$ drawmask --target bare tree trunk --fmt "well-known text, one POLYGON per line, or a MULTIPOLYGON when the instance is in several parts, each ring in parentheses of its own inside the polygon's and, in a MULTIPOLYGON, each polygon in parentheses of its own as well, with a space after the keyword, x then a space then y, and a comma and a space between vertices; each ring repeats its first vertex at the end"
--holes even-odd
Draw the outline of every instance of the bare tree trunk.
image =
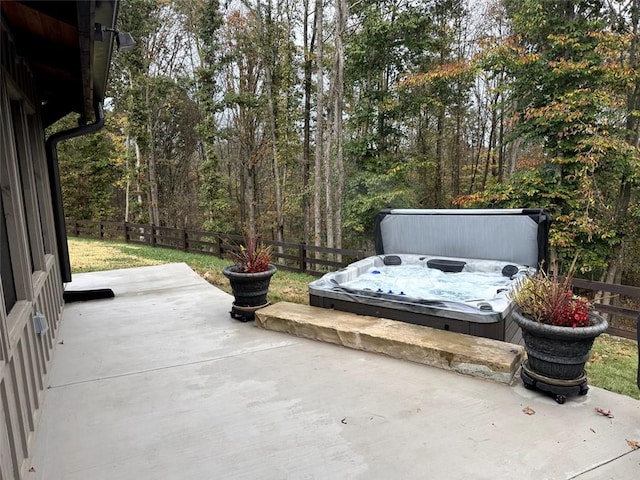
MULTIPOLYGON (((282 242, 284 241, 284 221, 283 206, 282 187, 281 183, 282 179, 279 161, 278 142, 276 131, 277 126, 276 125, 275 113, 273 107, 273 99, 271 98, 269 102, 270 104, 269 109, 270 111, 272 135, 271 141, 272 145, 272 163, 274 179, 275 189, 276 225, 276 235, 277 241, 282 242)), ((283 254, 282 246, 278 246, 278 251, 283 254)), ((270 73, 266 76, 271 77, 270 73)))
MULTIPOLYGON (((273 79, 273 65, 276 60, 272 45, 262 45, 266 52, 264 56, 265 70, 265 87, 267 95, 268 112, 270 132, 270 137, 272 160, 272 168, 274 180, 276 219, 276 239, 279 243, 284 241, 284 226, 283 203, 281 188, 281 174, 279 160, 277 121, 275 107, 275 95, 273 79)), ((262 5, 259 0, 257 3, 257 13, 259 33, 260 38, 266 41, 265 23, 265 19, 262 14, 262 5)), ((272 21, 271 14, 271 7, 269 3, 267 10, 267 16, 266 20, 270 25, 272 21)), ((283 253, 283 247, 278 245, 278 252, 283 253)))
POLYGON ((498 148, 498 181, 503 183, 504 177, 504 158, 505 154, 504 139, 504 111, 501 109, 499 117, 498 148))
POLYGON ((129 134, 127 132, 125 143, 125 174, 126 178, 125 193, 125 204, 124 221, 129 223, 129 202, 131 179, 130 172, 129 157, 131 146, 131 142, 129 134))
POLYGON ((487 180, 490 167, 492 163, 493 150, 495 143, 495 131, 496 127, 497 117, 495 109, 492 112, 491 125, 489 135, 489 143, 487 147, 487 151, 486 156, 482 182, 482 190, 486 189, 487 180))
POLYGON ((485 110, 484 97, 481 92, 481 86, 477 85, 474 91, 474 95, 477 107, 476 119, 478 131, 475 134, 471 142, 472 170, 471 177, 467 193, 469 195, 473 193, 475 185, 481 153, 486 126, 484 119, 483 111, 485 110))
POLYGON ((150 195, 150 204, 149 208, 150 216, 150 220, 153 225, 160 225, 159 212, 158 191, 158 187, 156 169, 156 162, 154 153, 151 151, 148 158, 149 191, 150 195))
MULTIPOLYGON (((341 249, 343 245, 342 236, 342 215, 345 179, 343 151, 343 134, 344 128, 343 121, 344 99, 344 47, 343 38, 346 28, 346 23, 348 16, 348 5, 347 0, 337 0, 336 13, 336 28, 335 57, 336 61, 334 66, 335 76, 335 82, 334 93, 335 97, 334 108, 334 119, 336 180, 334 193, 335 195, 335 246, 341 249)), ((342 261, 341 255, 336 260, 342 261)))
POLYGON ((457 197, 460 192, 460 166, 462 126, 462 107, 456 107, 456 122, 454 144, 452 163, 452 193, 453 197, 457 197))
POLYGON ((332 104, 333 98, 333 88, 331 88, 329 94, 329 105, 327 113, 328 118, 326 132, 327 134, 326 143, 323 147, 324 153, 323 158, 324 173, 325 207, 326 243, 326 247, 330 248, 334 248, 334 223, 333 216, 334 212, 333 201, 333 183, 334 175, 333 175, 331 158, 333 153, 333 139, 335 127, 333 124, 333 108, 332 104))
MULTIPOLYGON (((616 279, 619 278, 622 273, 622 267, 624 260, 624 254, 625 252, 624 243, 620 243, 614 250, 614 261, 609 262, 607 270, 603 274, 602 282, 611 284, 616 283, 616 279)), ((594 298, 594 302, 606 305, 619 305, 619 296, 614 297, 609 293, 601 291, 597 291, 594 298)), ((610 322, 616 322, 617 318, 615 315, 603 314, 604 317, 610 322)))
POLYGON ((247 221, 244 228, 249 237, 255 237, 257 233, 256 224, 256 206, 255 199, 256 171, 255 167, 249 159, 249 163, 246 168, 246 182, 244 191, 245 193, 245 202, 247 214, 247 221))
POLYGON ((303 239, 305 243, 309 242, 311 227, 311 206, 310 183, 311 150, 310 139, 311 98, 312 92, 312 70, 313 68, 312 55, 314 48, 316 32, 315 25, 312 29, 312 35, 310 40, 308 37, 309 0, 304 0, 303 40, 304 60, 304 81, 303 85, 304 97, 303 153, 302 176, 302 196, 304 224, 303 239))
MULTIPOLYGON (((316 34, 318 39, 318 43, 316 63, 317 107, 316 132, 316 144, 314 174, 314 246, 321 246, 321 198, 322 166, 324 150, 323 148, 324 118, 324 82, 323 59, 323 0, 316 0, 316 34)), ((319 257, 318 252, 316 252, 316 257, 319 257)))
MULTIPOLYGON (((331 77, 327 101, 326 116, 326 121, 324 129, 325 137, 323 167, 324 165, 324 184, 325 206, 326 247, 334 248, 334 221, 333 216, 334 212, 333 205, 333 191, 334 173, 332 167, 333 146, 335 130, 334 118, 335 86, 335 70, 331 77)), ((329 255, 329 259, 333 259, 333 255, 329 255)))
MULTIPOLYGON (((233 199, 230 194, 230 199, 237 201, 240 207, 240 224, 243 228, 247 224, 248 210, 247 206, 248 202, 248 179, 247 181, 248 173, 247 165, 243 161, 240 149, 237 153, 236 165, 239 165, 239 192, 237 186, 234 192, 233 199)), ((233 175, 231 165, 229 165, 228 178, 231 179, 233 175)))
POLYGON ((551 246, 549 250, 549 265, 542 265, 543 269, 552 276, 556 276, 559 275, 559 269, 557 251, 556 247, 551 246))
POLYGON ((443 182, 442 178, 444 161, 444 150, 443 146, 444 140, 444 123, 445 109, 444 106, 439 109, 436 125, 436 153, 434 181, 434 199, 437 207, 443 207, 443 187, 442 189, 443 182))
POLYGON ((143 162, 142 153, 140 148, 138 142, 134 140, 136 157, 135 167, 137 184, 137 195, 136 197, 138 206, 141 209, 143 205, 142 188, 142 181, 141 183, 142 175, 142 166, 143 162))
MULTIPOLYGON (((148 167, 149 191, 150 198, 149 211, 150 223, 154 225, 160 225, 159 212, 158 189, 155 152, 154 146, 153 125, 151 115, 149 116, 147 127, 147 131, 149 142, 147 165, 148 167)), ((149 88, 147 85, 146 90, 147 111, 150 110, 149 106, 150 102, 149 95, 149 88)))
POLYGON ((521 142, 520 138, 515 138, 511 144, 509 159, 509 176, 512 176, 516 171, 518 155, 520 151, 521 142))
POLYGON ((472 175, 468 191, 467 193, 469 194, 473 193, 478 172, 482 150, 483 140, 486 130, 486 125, 483 123, 481 127, 480 135, 478 137, 477 151, 473 155, 473 168, 472 175))

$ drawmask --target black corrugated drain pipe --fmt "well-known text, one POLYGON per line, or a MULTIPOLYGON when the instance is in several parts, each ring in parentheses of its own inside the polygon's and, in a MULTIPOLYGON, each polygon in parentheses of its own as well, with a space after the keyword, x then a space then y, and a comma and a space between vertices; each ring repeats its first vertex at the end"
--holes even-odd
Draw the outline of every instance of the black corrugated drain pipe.
MULTIPOLYGON (((66 283, 71 282, 71 270, 67 239, 63 204, 58 162, 57 144, 61 141, 93 133, 101 129, 104 124, 104 113, 100 102, 94 102, 94 109, 96 120, 95 122, 52 134, 47 140, 45 144, 53 211, 55 231, 59 262, 62 281, 66 283)), ((115 296, 111 290, 106 289, 86 291, 85 298, 80 294, 83 292, 65 292, 65 301, 74 301, 69 294, 73 293, 74 299, 109 298, 115 296)))

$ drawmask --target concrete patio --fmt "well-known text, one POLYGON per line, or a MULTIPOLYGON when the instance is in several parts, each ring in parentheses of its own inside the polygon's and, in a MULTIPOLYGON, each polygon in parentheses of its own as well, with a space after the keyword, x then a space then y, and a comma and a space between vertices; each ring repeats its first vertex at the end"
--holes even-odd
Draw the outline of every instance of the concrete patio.
POLYGON ((573 397, 560 406, 551 398, 523 388, 519 378, 510 386, 392 358, 260 329, 232 320, 228 313, 233 298, 201 279, 184 264, 169 265, 76 275, 69 289, 113 288, 116 298, 66 305, 30 467, 25 479, 115 479, 536 479, 636 479, 640 477, 640 449, 633 451, 628 441, 640 441, 640 401, 592 387, 587 396, 573 397), (613 419, 595 413, 596 406, 612 412, 613 419))

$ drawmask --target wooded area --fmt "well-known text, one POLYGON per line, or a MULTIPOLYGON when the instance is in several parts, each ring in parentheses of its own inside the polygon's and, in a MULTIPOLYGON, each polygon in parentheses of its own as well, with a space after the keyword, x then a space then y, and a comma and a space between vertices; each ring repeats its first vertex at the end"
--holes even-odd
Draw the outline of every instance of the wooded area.
POLYGON ((133 33, 138 48, 115 54, 106 129, 100 134, 67 142, 59 148, 67 216, 232 233, 257 232, 274 241, 290 240, 336 248, 371 249, 373 217, 381 208, 542 207, 552 212, 552 266, 579 257, 577 276, 614 283, 640 284, 639 198, 640 90, 638 47, 639 0, 485 0, 234 0, 129 0, 121 3, 119 29, 133 33))

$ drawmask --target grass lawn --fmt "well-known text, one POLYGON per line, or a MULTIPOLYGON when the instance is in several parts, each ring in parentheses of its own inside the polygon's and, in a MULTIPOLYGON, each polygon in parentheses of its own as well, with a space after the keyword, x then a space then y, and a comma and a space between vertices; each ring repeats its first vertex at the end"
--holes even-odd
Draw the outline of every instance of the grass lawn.
MULTIPOLYGON (((72 269, 72 273, 78 273, 119 269, 170 263, 185 263, 210 283, 226 292, 231 293, 228 280, 222 273, 223 268, 231 264, 229 260, 220 259, 216 257, 202 254, 196 254, 165 248, 157 248, 141 245, 76 238, 70 237, 68 241, 72 269)), ((316 278, 306 274, 287 272, 281 270, 272 278, 268 296, 271 302, 287 301, 297 303, 308 303, 308 295, 307 284, 316 278)))
MULTIPOLYGON (((69 238, 69 248, 73 273, 109 270, 170 263, 183 262, 216 287, 231 293, 228 281, 222 274, 223 268, 231 262, 206 255, 187 253, 176 250, 138 245, 85 239, 69 238)), ((636 384, 638 349, 636 342, 604 334, 596 339, 592 352, 591 358, 586 367, 590 385, 599 387, 635 398, 640 400, 640 393, 636 384)), ((304 274, 279 271, 272 279, 268 298, 273 302, 286 301, 304 304, 308 303, 307 284, 316 277, 304 274)))
POLYGON ((636 383, 638 363, 638 344, 633 341, 603 334, 595 340, 590 359, 586 366, 589 384, 634 398, 640 399, 640 391, 636 383))

